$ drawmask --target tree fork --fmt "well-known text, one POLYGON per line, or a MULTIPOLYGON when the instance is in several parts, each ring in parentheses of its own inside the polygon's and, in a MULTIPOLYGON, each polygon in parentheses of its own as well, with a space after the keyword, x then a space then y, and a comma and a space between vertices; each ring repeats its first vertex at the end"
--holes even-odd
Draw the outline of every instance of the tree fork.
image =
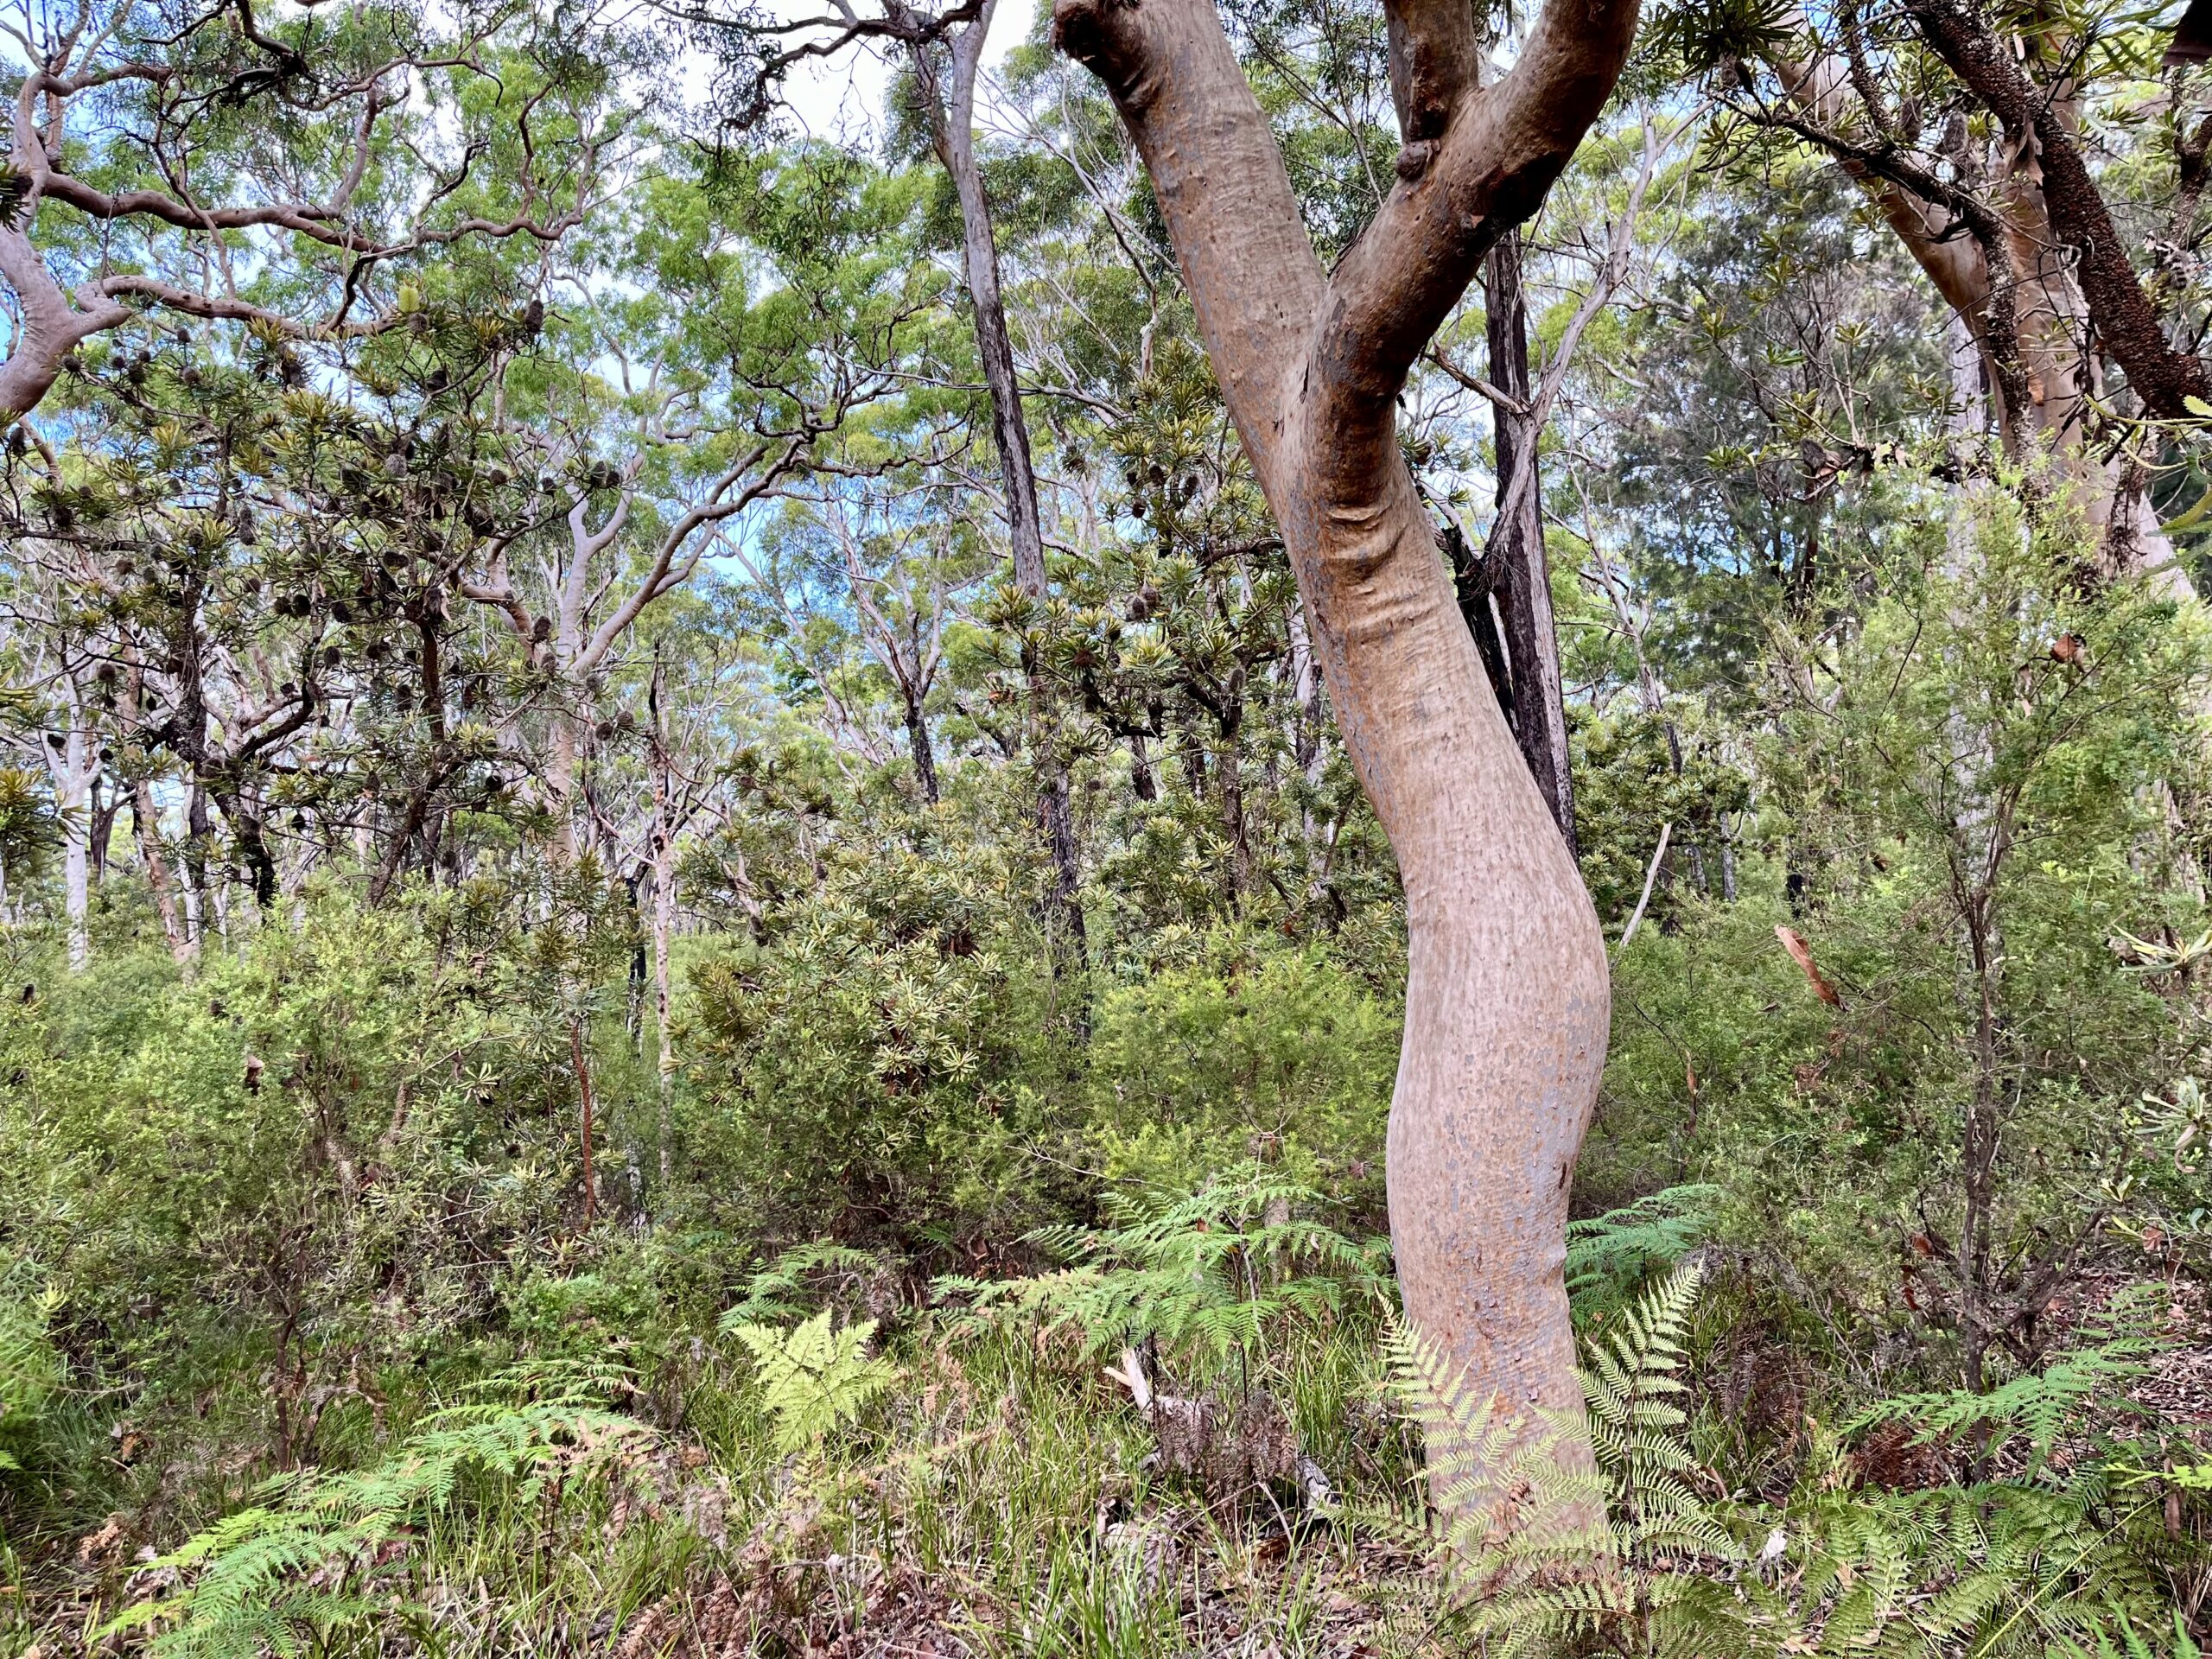
POLYGON ((1511 73, 1489 88, 1475 85, 1471 11, 1446 0, 1392 0, 1387 8, 1404 145, 1390 197, 1332 274, 1325 276, 1305 232, 1280 151, 1209 0, 1057 0, 1054 38, 1109 92, 1149 174, 1220 385, 1285 541, 1348 753, 1396 855, 1408 903, 1409 963, 1405 1034, 1389 1124, 1388 1180, 1393 1242, 1408 1313, 1509 1409, 1580 1410, 1563 1271, 1567 1189, 1592 1107, 1608 1033, 1611 995, 1601 932, 1574 863, 1497 705, 1395 439, 1395 404, 1410 367, 1503 231, 1533 212, 1611 93, 1635 29, 1634 0, 1551 0, 1511 73))

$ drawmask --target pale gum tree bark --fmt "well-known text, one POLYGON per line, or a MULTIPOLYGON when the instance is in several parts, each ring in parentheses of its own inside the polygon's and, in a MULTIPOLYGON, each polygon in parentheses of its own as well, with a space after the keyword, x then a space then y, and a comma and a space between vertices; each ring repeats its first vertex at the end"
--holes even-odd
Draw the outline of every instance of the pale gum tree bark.
POLYGON ((531 667, 556 674, 568 694, 552 710, 545 772, 547 804, 559 827, 554 849, 564 858, 576 858, 575 810, 586 716, 582 711, 592 680, 649 606, 689 582, 715 545, 724 523, 779 489, 823 425, 809 420, 798 430, 755 441, 712 481, 701 499, 686 508, 654 546, 643 572, 602 612, 620 582, 620 570, 607 555, 618 546, 637 499, 636 476, 644 461, 634 456, 622 474, 617 501, 596 529, 590 524, 588 497, 579 494, 567 516, 569 550, 560 562, 547 561, 539 582, 550 598, 551 613, 536 616, 512 579, 505 545, 493 550, 481 582, 456 581, 461 596, 504 614, 531 667))
POLYGON ((80 972, 89 964, 90 789, 99 772, 82 711, 73 687, 69 700, 69 722, 60 752, 48 746, 47 754, 57 801, 63 815, 65 887, 68 964, 72 972, 80 972))
POLYGON ((1568 1191, 1608 1041, 1610 992, 1602 934, 1573 861, 1499 711, 1395 439, 1395 405, 1409 369, 1502 232, 1535 210, 1609 96, 1634 32, 1635 0, 1550 0, 1510 75, 1479 86, 1472 10, 1459 0, 1395 0, 1388 8, 1393 85, 1406 143, 1390 197, 1332 274, 1325 276, 1304 230, 1281 156, 1209 0, 1057 0, 1054 37, 1109 90, 1148 171, 1230 414, 1281 529, 1347 750, 1395 853, 1407 899, 1409 960, 1403 1044, 1388 1136, 1388 1180, 1393 1244, 1408 1314, 1508 1408, 1581 1409, 1562 1265, 1568 1191))
POLYGON ((180 966, 192 963, 197 949, 179 913, 175 880, 161 844, 160 814, 153 798, 150 780, 143 776, 133 781, 130 798, 133 814, 133 845, 147 879, 168 950, 180 966))
MULTIPOLYGON (((54 276, 34 240, 41 205, 49 201, 92 222, 172 229, 188 237, 232 237, 252 231, 273 232, 367 264, 472 238, 527 238, 542 245, 554 243, 582 223, 594 193, 601 137, 587 134, 580 146, 577 200, 556 216, 494 221, 470 217, 439 228, 419 221, 390 238, 356 221, 353 209, 386 116, 404 117, 412 100, 391 84, 425 65, 399 58, 365 79, 329 89, 329 106, 357 101, 344 168, 321 200, 268 200, 219 206, 197 200, 180 182, 193 171, 186 156, 162 152, 157 159, 179 194, 141 187, 111 194, 56 166, 73 101, 125 83, 168 86, 182 72, 174 64, 126 62, 101 67, 93 60, 115 41, 112 25, 90 29, 91 12, 80 11, 47 61, 34 67, 16 89, 8 165, 23 194, 0 226, 0 283, 15 295, 16 314, 0 368, 0 422, 29 415, 50 390, 73 348, 95 334, 119 327, 136 315, 124 296, 189 316, 262 324, 292 340, 359 340, 403 327, 409 320, 396 309, 347 319, 357 295, 350 280, 336 316, 308 321, 241 301, 232 290, 205 292, 142 273, 108 271, 78 284, 73 296, 54 276)), ((459 177, 424 199, 427 208, 465 181, 480 149, 474 146, 459 177)), ((526 114, 520 131, 525 155, 531 148, 526 114)))

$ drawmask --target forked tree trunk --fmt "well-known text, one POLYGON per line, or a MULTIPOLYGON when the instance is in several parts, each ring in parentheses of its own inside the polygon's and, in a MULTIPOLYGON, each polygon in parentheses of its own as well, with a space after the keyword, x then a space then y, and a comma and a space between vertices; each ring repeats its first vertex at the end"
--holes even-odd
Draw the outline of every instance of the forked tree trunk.
POLYGON ((1498 234, 1535 210, 1608 97, 1634 31, 1634 0, 1552 0, 1504 80, 1478 87, 1473 10, 1460 0, 1390 0, 1392 81, 1405 140, 1396 186, 1373 224, 1325 276, 1305 232, 1282 160, 1210 0, 1057 0, 1054 35, 1110 92, 1148 171, 1228 406, 1282 532, 1349 755, 1393 845, 1407 897, 1410 951, 1404 1040, 1389 1123, 1388 1184, 1396 1265, 1408 1315, 1506 1406, 1580 1411, 1562 1268, 1567 1193, 1605 1053, 1611 1001, 1603 938, 1575 866, 1497 706, 1396 442, 1394 405, 1414 359, 1473 278, 1498 234))
POLYGON ((2098 543, 2108 575, 2143 575, 2179 602, 2194 601, 2194 588, 2145 499, 2145 477, 2101 435, 2094 405, 2104 397, 2106 357, 2120 363, 2148 413, 2171 417, 2188 413, 2183 399, 2209 390, 2204 362, 2165 340, 2149 296, 2135 277, 2104 202, 2082 161, 2080 88, 2063 73, 2035 89, 1981 10, 1968 0, 1910 0, 1906 9, 1925 43, 1948 64, 2001 130, 1992 145, 1961 144, 1949 181, 1923 171, 1894 147, 1852 137, 1867 128, 1895 130, 1883 87, 1832 53, 1802 62, 1772 60, 1788 102, 1773 120, 1828 151, 1866 194, 1975 343, 1986 385, 1986 405, 2006 454, 2064 492, 2098 543))

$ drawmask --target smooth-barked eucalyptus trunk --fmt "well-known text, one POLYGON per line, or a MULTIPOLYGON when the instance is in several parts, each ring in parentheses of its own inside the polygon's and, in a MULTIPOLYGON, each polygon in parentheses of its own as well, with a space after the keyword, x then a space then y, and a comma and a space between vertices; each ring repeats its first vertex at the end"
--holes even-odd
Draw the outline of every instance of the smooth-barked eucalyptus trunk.
POLYGON ((1332 273, 1325 275, 1303 227, 1281 156, 1209 0, 1057 0, 1055 37, 1111 94, 1147 168, 1228 406, 1283 535, 1346 748, 1395 853, 1406 895, 1410 942, 1405 1033, 1389 1131, 1389 1198, 1397 1268, 1408 1315, 1507 1408, 1581 1409, 1562 1268, 1568 1191, 1603 1065, 1611 1011, 1607 965, 1598 922, 1572 856, 1499 709, 1395 439, 1395 404, 1412 363, 1473 278, 1501 232, 1532 213, 1610 95, 1635 28, 1635 0, 1552 0, 1503 80, 1478 86, 1473 10, 1460 0, 1390 0, 1392 82, 1405 143, 1390 198, 1332 273))

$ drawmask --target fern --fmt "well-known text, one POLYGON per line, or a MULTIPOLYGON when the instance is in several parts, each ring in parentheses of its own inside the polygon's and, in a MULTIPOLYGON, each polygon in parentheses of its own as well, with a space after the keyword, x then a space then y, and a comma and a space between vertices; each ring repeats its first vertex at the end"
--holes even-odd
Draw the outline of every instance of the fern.
POLYGON ((1707 1183, 1670 1187, 1599 1217, 1568 1224, 1566 1281, 1581 1314, 1620 1303, 1656 1271, 1672 1268, 1700 1243, 1712 1224, 1711 1208, 1720 1189, 1707 1183))
POLYGON ((1959 1390, 1914 1394, 1882 1402, 1860 1414, 1849 1427, 1859 1431, 1892 1421, 1915 1425, 1916 1443, 1929 1444, 1972 1433, 1987 1433, 1991 1451, 2024 1435, 2034 1471, 2044 1469, 2053 1448, 2068 1431, 2082 1424, 2092 1410, 2136 1412, 2125 1400, 2126 1384, 2147 1372, 2146 1358, 2161 1345, 2147 1335, 2132 1332, 2058 1357, 2038 1372, 2024 1374, 1986 1394, 1959 1390))
MULTIPOLYGON (((2048 1461, 2051 1446, 2141 1369, 2145 1339, 2122 1335, 1986 1395, 1926 1395, 1886 1402, 1860 1421, 1914 1421, 1928 1436, 1990 1427, 2037 1446, 2038 1478, 1907 1493, 1850 1491, 1842 1440, 1817 1428, 1797 1496, 1785 1509, 1709 1503, 1698 1496, 1680 1369, 1699 1273, 1686 1265, 1646 1289, 1588 1349, 1583 1376, 1588 1441, 1570 1426, 1511 1421, 1415 1332, 1386 1330, 1383 1357, 1395 1389, 1427 1432, 1439 1522, 1429 1535, 1461 1623, 1491 1656, 1586 1652, 1820 1655, 1839 1659, 2006 1658, 2063 1654, 2076 1659, 2168 1659, 2143 1632, 2162 1628, 2171 1603, 2155 1500, 2128 1489, 2126 1464, 2093 1461, 2057 1480, 2048 1461)), ((2172 1659, 2201 1659, 2183 1634, 2172 1659)))
POLYGON ((1294 1319, 1322 1319, 1355 1301, 1387 1299, 1386 1243, 1358 1243, 1306 1216, 1321 1201, 1313 1191, 1250 1166, 1215 1180, 1190 1197, 1152 1209, 1117 1195, 1109 1199, 1109 1226, 1045 1228, 1029 1240, 1071 1265, 1058 1272, 995 1282, 948 1275, 932 1287, 938 1300, 963 1304, 955 1327, 1017 1323, 1077 1329, 1091 1352, 1106 1353, 1150 1338, 1203 1351, 1217 1360, 1255 1351, 1267 1333, 1294 1319))
POLYGON ((745 1344, 753 1356, 764 1403, 775 1421, 779 1448, 791 1453, 817 1447, 839 1424, 855 1419, 867 1404, 897 1376, 895 1367, 863 1352, 876 1327, 872 1319, 833 1331, 831 1311, 825 1308, 787 1333, 769 1325, 725 1317, 722 1329, 745 1344))
POLYGON ((827 1241, 816 1241, 786 1249, 750 1278, 746 1294, 724 1316, 724 1325, 747 1322, 770 1323, 802 1317, 812 1311, 813 1301, 804 1294, 823 1279, 842 1278, 848 1281, 874 1271, 880 1262, 871 1253, 827 1241))
POLYGON ((2063 1489, 1999 1482, 1912 1493, 1822 1492, 1793 1505, 1784 1524, 1792 1542, 1793 1570, 1773 1585, 1746 1580, 1745 1595, 1757 1617, 1796 1632, 1799 1652, 1916 1659, 1928 1653, 1956 1651, 1989 1659, 2126 1648, 2126 1630, 2171 1605, 2170 1591, 2154 1555, 2124 1537, 2131 1527, 2150 1521, 2147 1503, 2112 1510, 2101 1481, 2093 1475, 2063 1489))
POLYGON ((1723 1575, 1744 1558, 1732 1534, 1694 1492, 1685 1477, 1695 1463, 1684 1441, 1679 1368, 1682 1335, 1698 1293, 1699 1268, 1684 1265, 1645 1292, 1592 1355, 1582 1378, 1587 1425, 1503 1413, 1494 1397, 1479 1397, 1440 1351, 1416 1332, 1394 1325, 1385 1332, 1384 1356, 1393 1386, 1427 1433, 1432 1491, 1440 1518, 1432 1541, 1467 1633, 1495 1656, 1560 1651, 1599 1641, 1630 1652, 1751 1650, 1750 1630, 1722 1617, 1735 1601, 1723 1575))
POLYGON ((1701 1285, 1701 1268, 1685 1264, 1653 1286, 1624 1315, 1605 1339, 1592 1344, 1581 1376, 1588 1427, 1599 1465, 1605 1472, 1616 1513, 1615 1535, 1623 1556, 1649 1564, 1667 1554, 1730 1558, 1736 1551, 1734 1541, 1696 1498, 1684 1478, 1698 1465, 1685 1437, 1688 1418, 1677 1402, 1688 1389, 1677 1374, 1682 1354, 1681 1340, 1701 1285))
POLYGON ((302 1654, 340 1625, 372 1619, 391 1603, 369 1580, 395 1572, 385 1554, 406 1545, 410 1526, 455 1505, 463 1479, 476 1476, 502 1485, 522 1504, 536 1502, 550 1480, 601 1469, 647 1432, 641 1423, 603 1408, 607 1393, 627 1380, 603 1365, 521 1367, 479 1387, 472 1397, 433 1414, 383 1464, 360 1471, 308 1471, 266 1483, 254 1504, 196 1534, 152 1566, 180 1573, 184 1586, 172 1596, 128 1607, 102 1634, 150 1628, 160 1659, 236 1659, 302 1654))

